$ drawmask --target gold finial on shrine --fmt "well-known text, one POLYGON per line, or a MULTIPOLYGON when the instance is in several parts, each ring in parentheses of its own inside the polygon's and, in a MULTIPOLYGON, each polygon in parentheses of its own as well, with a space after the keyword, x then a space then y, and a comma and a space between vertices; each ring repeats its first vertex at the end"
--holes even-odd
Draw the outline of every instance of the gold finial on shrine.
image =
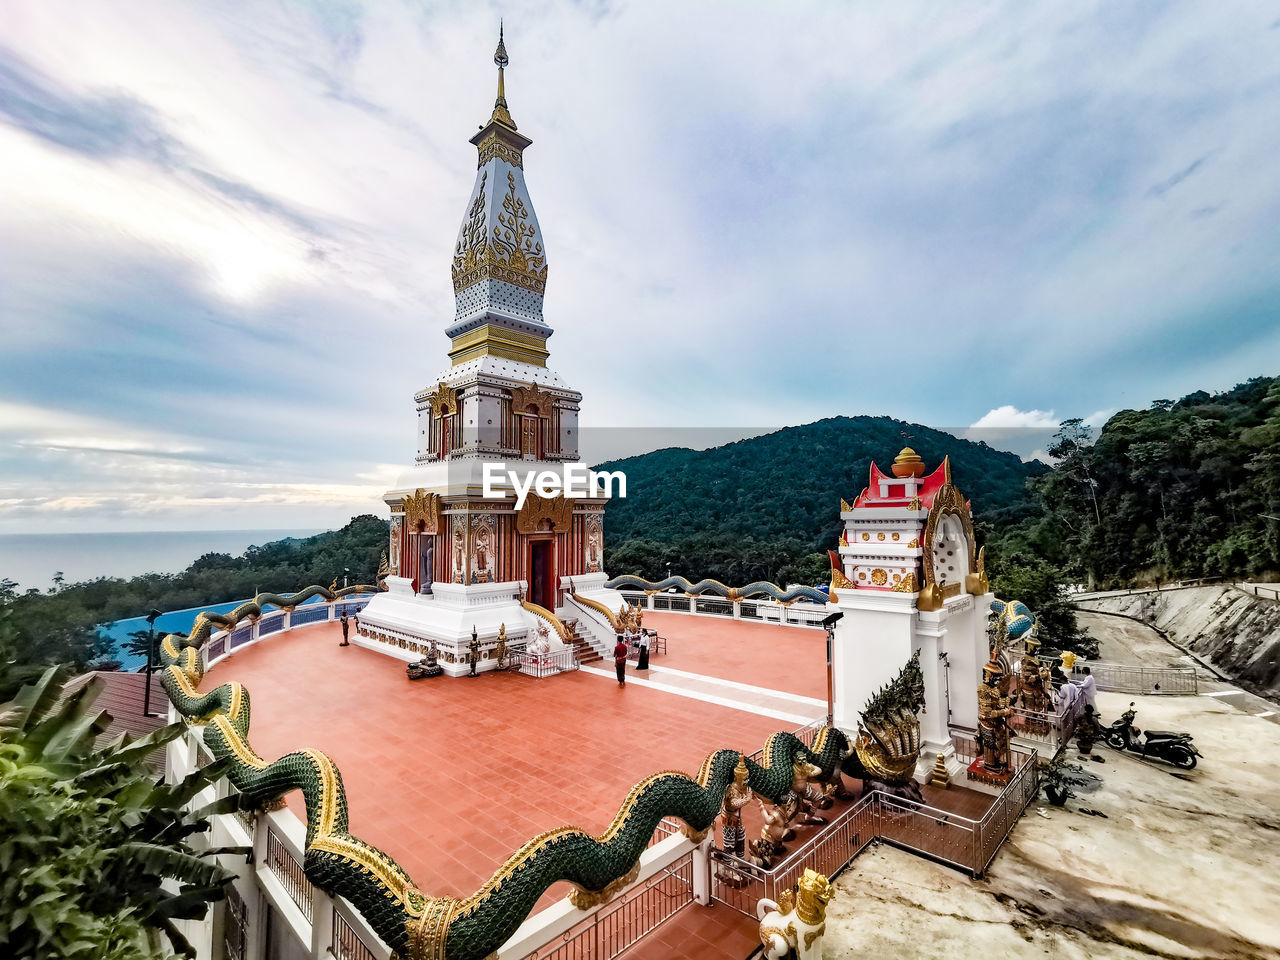
POLYGON ((500 19, 500 33, 499 42, 494 55, 494 61, 498 68, 498 80, 497 95, 493 112, 489 122, 499 122, 515 131, 516 125, 509 112, 505 98, 504 81, 504 71, 509 62, 509 58, 505 46, 502 21, 500 19))

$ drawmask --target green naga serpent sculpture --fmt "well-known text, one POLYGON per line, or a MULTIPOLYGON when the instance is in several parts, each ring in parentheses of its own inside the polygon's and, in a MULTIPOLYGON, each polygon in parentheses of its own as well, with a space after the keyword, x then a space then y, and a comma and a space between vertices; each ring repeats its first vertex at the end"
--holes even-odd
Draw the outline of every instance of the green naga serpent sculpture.
MULTIPOLYGON (((203 726, 203 740, 215 758, 234 758, 228 777, 250 807, 273 806, 287 791, 301 790, 306 807, 306 845, 303 866, 306 877, 328 894, 345 896, 398 956, 412 960, 480 960, 491 956, 513 934, 548 887, 563 880, 577 888, 571 896, 580 907, 605 900, 636 878, 640 857, 660 820, 670 817, 683 821, 688 835, 696 836, 711 828, 742 753, 723 749, 709 754, 695 778, 673 770, 652 775, 632 788, 606 832, 597 838, 576 827, 564 827, 533 838, 512 854, 480 889, 467 898, 432 897, 422 893, 392 857, 348 832, 348 807, 339 770, 325 754, 313 749, 298 750, 268 762, 250 746, 250 696, 240 683, 232 681, 203 694, 197 689, 204 675, 198 651, 216 628, 233 629, 243 619, 260 617, 264 603, 290 609, 317 595, 329 601, 380 589, 362 585, 332 591, 315 585, 293 595, 261 594, 225 615, 200 613, 189 635, 170 634, 161 642, 162 682, 178 712, 191 723, 203 726)), ((811 748, 789 733, 774 733, 765 742, 761 764, 746 759, 750 788, 767 801, 781 805, 791 797, 796 762, 817 765, 824 780, 833 780, 854 749, 842 732, 830 726, 819 731, 811 748)))
POLYGON ((827 594, 813 587, 799 586, 784 590, 776 584, 766 581, 756 581, 736 589, 713 579, 704 579, 694 583, 681 576, 670 576, 660 581, 649 581, 636 575, 621 575, 605 582, 606 587, 615 589, 625 586, 637 587, 649 591, 664 591, 673 586, 688 594, 696 596, 707 594, 733 600, 740 600, 762 595, 779 602, 789 604, 801 599, 824 603, 829 599, 827 594))

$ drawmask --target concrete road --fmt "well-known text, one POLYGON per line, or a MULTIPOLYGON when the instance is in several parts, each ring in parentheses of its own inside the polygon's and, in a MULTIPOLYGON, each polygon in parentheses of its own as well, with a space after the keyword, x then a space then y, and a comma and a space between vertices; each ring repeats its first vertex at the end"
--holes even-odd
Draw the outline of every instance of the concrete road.
POLYGON ((1161 637, 1154 629, 1138 622, 1114 615, 1077 611, 1079 624, 1099 641, 1100 661, 1151 666, 1194 666, 1197 671, 1197 680, 1200 696, 1211 697, 1239 711, 1280 725, 1280 705, 1242 690, 1205 665, 1161 637))

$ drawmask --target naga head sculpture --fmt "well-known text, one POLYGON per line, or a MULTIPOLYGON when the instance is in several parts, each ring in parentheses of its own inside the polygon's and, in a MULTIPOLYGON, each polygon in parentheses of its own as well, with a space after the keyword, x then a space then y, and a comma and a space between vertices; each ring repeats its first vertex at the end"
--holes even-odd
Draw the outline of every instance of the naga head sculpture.
POLYGON ((919 756, 921 735, 918 714, 924 705, 924 681, 917 650, 894 680, 875 694, 862 712, 854 747, 863 766, 876 778, 891 783, 905 782, 912 777, 919 756))

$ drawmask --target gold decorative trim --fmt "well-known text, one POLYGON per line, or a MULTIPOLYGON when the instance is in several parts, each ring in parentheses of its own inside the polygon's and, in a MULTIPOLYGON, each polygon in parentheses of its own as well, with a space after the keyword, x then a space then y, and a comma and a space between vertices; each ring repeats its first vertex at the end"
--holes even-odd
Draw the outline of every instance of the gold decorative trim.
POLYGON ((568 894, 569 901, 577 908, 581 910, 589 910, 602 905, 612 899, 626 887, 635 882, 639 874, 640 864, 638 860, 635 865, 625 874, 608 884, 601 891, 590 891, 575 884, 573 889, 568 894))
POLYGON ((496 158, 502 160, 515 167, 523 169, 522 156, 522 151, 510 143, 496 129, 491 131, 481 139, 477 145, 478 151, 478 159, 477 168, 482 167, 490 160, 496 158))
MULTIPOLYGON (((959 519, 968 548, 969 569, 968 574, 978 574, 978 559, 973 524, 966 500, 954 486, 947 482, 936 492, 927 517, 922 537, 922 580, 924 585, 917 600, 917 609, 924 611, 935 611, 941 608, 945 599, 960 594, 962 586, 959 582, 939 587, 936 578, 933 560, 934 541, 943 518, 949 515, 955 516, 959 519)), ((944 460, 945 474, 949 479, 949 462, 944 460)), ((966 586, 971 582, 977 583, 970 576, 966 576, 966 586)))
POLYGON ((605 605, 593 599, 578 593, 573 593, 573 599, 604 615, 615 633, 622 633, 624 626, 619 617, 605 605))
POLYGON ((521 599, 520 603, 524 609, 545 620, 556 632, 562 641, 569 642, 572 635, 568 629, 558 617, 551 611, 537 604, 521 599))
POLYGON ((837 568, 833 567, 831 570, 831 577, 830 584, 831 588, 835 588, 854 589, 856 586, 853 581, 837 568))
POLYGON ((985 570, 985 545, 978 552, 976 572, 968 574, 965 579, 965 589, 967 593, 977 596, 981 596, 990 592, 990 585, 985 570))
POLYGON ((480 189, 473 203, 456 248, 452 269, 453 286, 456 293, 484 279, 498 279, 544 295, 547 272, 542 244, 536 237, 537 232, 526 204, 517 192, 513 173, 508 173, 508 189, 502 200, 504 213, 500 213, 491 234, 486 236, 484 231, 487 215, 485 197, 487 170, 482 174, 480 189))
POLYGON ((456 395, 457 391, 442 382, 438 382, 436 388, 423 396, 420 402, 425 402, 430 404, 433 416, 438 417, 448 414, 456 414, 460 406, 456 395))
POLYGON ((449 926, 458 910, 460 901, 447 897, 427 899, 421 916, 406 922, 409 944, 408 956, 416 960, 445 960, 449 926))
POLYGON ((573 501, 561 495, 547 498, 530 491, 516 518, 516 529, 518 533, 527 535, 538 532, 543 520, 550 521, 555 532, 562 533, 570 530, 573 508, 573 501))
POLYGON ((554 403, 554 399, 550 393, 535 385, 527 386, 513 386, 509 388, 512 395, 512 409, 514 413, 521 414, 527 413, 527 407, 534 406, 539 417, 546 417, 550 416, 554 403))
POLYGON ((486 323, 460 334, 452 339, 448 355, 454 367, 483 356, 492 356, 527 363, 534 366, 545 367, 549 354, 544 337, 512 330, 490 323, 486 323))
POLYGON ((840 498, 840 511, 843 513, 852 511, 853 508, 851 506, 844 498, 840 498))
POLYGON ((270 765, 253 751, 224 714, 217 714, 209 720, 221 732, 230 751, 244 764, 260 770, 270 765))
POLYGON ((410 532, 419 532, 415 529, 420 520, 424 525, 421 533, 434 535, 440 531, 440 524, 442 504, 439 494, 433 492, 429 493, 420 488, 403 500, 404 521, 410 532))
MULTIPOLYGON (((708 835, 710 831, 710 827, 700 831, 694 829, 686 823, 682 823, 680 829, 682 835, 696 845, 701 845, 708 835)), ((745 764, 742 769, 746 770, 745 764)))
POLYGON ((893 585, 892 590, 894 592, 914 593, 917 591, 916 576, 914 572, 908 574, 893 585))

